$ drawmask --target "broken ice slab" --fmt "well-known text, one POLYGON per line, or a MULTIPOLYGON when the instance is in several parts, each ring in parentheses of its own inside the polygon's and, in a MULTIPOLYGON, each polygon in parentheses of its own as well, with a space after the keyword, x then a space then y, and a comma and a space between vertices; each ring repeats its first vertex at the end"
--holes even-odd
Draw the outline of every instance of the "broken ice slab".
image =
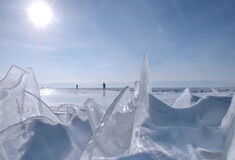
POLYGON ((24 93, 23 89, 25 89, 26 81, 27 81, 28 73, 25 71, 15 66, 12 66, 11 68, 4 79, 0 81, 0 92, 1 96, 0 103, 0 131, 6 128, 11 125, 19 122, 21 118, 20 113, 21 108, 24 102, 23 100, 24 98, 24 93))
POLYGON ((145 54, 142 65, 140 76, 140 81, 137 81, 135 84, 135 92, 134 90, 135 96, 136 110, 134 123, 133 127, 133 131, 131 139, 130 152, 133 152, 134 148, 134 147, 136 143, 134 135, 135 135, 139 127, 143 122, 149 115, 149 111, 148 113, 149 107, 149 92, 151 91, 150 80, 150 72, 148 68, 148 59, 147 54, 145 54))
POLYGON ((141 70, 140 77, 140 81, 138 82, 136 82, 135 91, 136 102, 137 108, 135 118, 135 126, 137 126, 142 123, 143 120, 147 117, 148 117, 148 94, 151 90, 150 81, 150 73, 148 67, 148 59, 147 54, 145 54, 141 70))
POLYGON ((57 114, 55 115, 57 116, 61 119, 63 123, 67 123, 71 122, 71 120, 75 117, 77 117, 83 121, 86 121, 88 119, 86 109, 85 111, 84 106, 81 106, 73 104, 62 104, 58 107, 59 106, 53 107, 50 106, 49 108, 52 109, 53 113, 57 114))
POLYGON ((33 110, 29 110, 32 112, 28 112, 28 110, 22 113, 22 116, 24 119, 36 116, 41 116, 46 118, 50 120, 52 124, 62 123, 61 119, 51 110, 49 106, 34 95, 27 91, 24 91, 25 95, 25 97, 29 97, 27 98, 31 100, 30 102, 32 103, 27 103, 29 104, 23 106, 24 109, 35 109, 33 110), (41 114, 38 115, 33 113, 35 113, 38 112, 37 107, 38 109, 40 105, 41 110, 41 114), (27 114, 29 116, 26 116, 26 112, 27 114))
POLYGON ((27 72, 18 67, 13 65, 10 69, 7 74, 0 82, 0 89, 5 90, 10 90, 20 85, 24 79, 25 75, 27 72))
POLYGON ((48 108, 46 104, 42 104, 42 101, 39 99, 40 97, 39 91, 36 79, 32 70, 33 69, 28 69, 28 71, 23 70, 16 66, 12 66, 4 79, 0 81, 0 131, 6 128, 11 125, 15 124, 26 119, 30 117, 36 116, 40 116, 44 115, 48 118, 54 121, 58 122, 52 112, 48 108), (43 111, 42 106, 44 106, 44 114, 43 111))
POLYGON ((89 142, 82 156, 82 160, 92 159, 94 157, 111 157, 125 155, 125 153, 128 153, 131 139, 134 120, 135 111, 135 107, 131 93, 129 87, 125 87, 121 92, 116 98, 110 106, 102 118, 99 124, 89 142))

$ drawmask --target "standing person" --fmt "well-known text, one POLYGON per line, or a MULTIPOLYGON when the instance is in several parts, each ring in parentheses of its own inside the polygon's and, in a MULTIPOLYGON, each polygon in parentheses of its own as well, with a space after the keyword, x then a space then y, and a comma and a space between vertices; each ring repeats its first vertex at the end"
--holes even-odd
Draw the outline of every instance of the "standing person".
POLYGON ((102 87, 103 85, 103 90, 107 89, 106 88, 106 85, 103 81, 102 87))
POLYGON ((76 84, 76 88, 78 91, 78 84, 76 84))

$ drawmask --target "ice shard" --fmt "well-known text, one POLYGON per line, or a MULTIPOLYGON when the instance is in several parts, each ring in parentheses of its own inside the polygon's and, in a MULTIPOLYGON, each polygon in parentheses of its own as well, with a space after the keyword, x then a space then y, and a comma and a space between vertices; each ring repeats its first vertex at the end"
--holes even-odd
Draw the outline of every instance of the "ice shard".
POLYGON ((33 102, 26 105, 28 105, 27 107, 25 104, 24 108, 37 108, 33 110, 36 111, 33 113, 38 112, 37 109, 38 108, 40 107, 41 109, 41 114, 37 115, 33 114, 31 116, 29 115, 28 117, 24 116, 23 115, 24 119, 27 118, 37 116, 41 116, 46 118, 50 120, 52 124, 62 123, 61 119, 51 110, 49 106, 40 99, 34 95, 27 91, 25 91, 25 96, 29 98, 27 99, 30 99, 30 102, 33 102))
POLYGON ((136 97, 136 103, 137 107, 135 119, 135 126, 138 126, 147 116, 148 118, 148 94, 151 90, 150 83, 150 73, 148 67, 148 59, 147 54, 145 54, 141 70, 140 76, 140 80, 138 83, 137 81, 135 93, 136 97))
POLYGON ((141 70, 140 77, 140 81, 136 81, 135 86, 135 92, 134 90, 135 95, 136 109, 134 126, 133 127, 132 140, 131 138, 130 154, 131 152, 133 153, 135 149, 136 146, 138 146, 137 142, 135 138, 135 135, 138 129, 142 123, 149 115, 148 108, 149 110, 149 92, 151 91, 150 82, 150 73, 148 67, 148 59, 147 54, 145 54, 141 70))
POLYGON ((128 87, 125 87, 121 92, 116 98, 110 106, 102 118, 99 124, 89 142, 81 158, 83 160, 92 159, 95 157, 112 157, 125 155, 129 151, 130 141, 131 139, 134 120, 135 110, 135 106, 133 102, 133 98, 128 87))
POLYGON ((41 101, 38 86, 32 69, 28 69, 28 71, 23 70, 16 66, 12 66, 4 79, 0 81, 0 131, 6 128, 11 125, 15 124, 26 119, 30 117, 39 116, 45 116, 51 120, 56 123, 61 122, 53 113, 48 107, 48 106, 41 101))
POLYGON ((0 131, 4 129, 13 124, 17 123, 21 120, 21 116, 19 116, 22 108, 21 107, 23 104, 24 92, 23 90, 25 87, 26 82, 28 73, 25 71, 15 66, 12 66, 11 68, 4 79, 0 81, 0 131))
POLYGON ((27 81, 26 83, 25 90, 26 90, 34 95, 40 99, 41 99, 41 98, 38 85, 35 75, 32 68, 27 68, 26 70, 28 73, 27 81))
POLYGON ((7 74, 0 82, 0 86, 2 90, 4 89, 8 90, 13 89, 18 86, 19 86, 22 81, 23 81, 24 77, 27 72, 23 70, 18 67, 13 65, 10 69, 7 74))
POLYGON ((57 116, 64 122, 62 123, 66 123, 71 122, 71 121, 74 117, 78 117, 80 119, 84 121, 88 119, 86 111, 84 108, 84 106, 81 106, 73 104, 63 104, 58 107, 54 108, 54 110, 52 110, 56 115, 57 116))
POLYGON ((103 116, 105 112, 103 108, 102 110, 102 106, 100 106, 100 105, 96 103, 94 99, 89 98, 85 101, 84 106, 85 108, 87 113, 89 122, 91 126, 93 133, 100 122, 103 116))
POLYGON ((189 88, 186 88, 183 92, 176 100, 172 107, 175 108, 187 108, 191 106, 192 106, 192 104, 196 103, 200 98, 191 94, 191 92, 189 88))
POLYGON ((20 108, 20 112, 22 120, 24 120, 30 117, 36 116, 40 116, 42 113, 42 105, 43 105, 40 99, 39 87, 38 86, 33 70, 30 68, 28 68, 27 71, 27 77, 25 86, 23 90, 23 104, 21 104, 20 108), (32 95, 34 96, 31 96, 32 95))

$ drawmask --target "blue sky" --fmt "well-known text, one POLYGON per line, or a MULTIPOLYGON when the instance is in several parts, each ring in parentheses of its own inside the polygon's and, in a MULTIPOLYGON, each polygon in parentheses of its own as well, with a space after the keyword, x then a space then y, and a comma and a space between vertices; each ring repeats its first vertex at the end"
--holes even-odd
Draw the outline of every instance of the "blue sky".
POLYGON ((149 64, 153 86, 165 87, 166 86, 183 86, 185 81, 185 86, 234 86, 235 84, 235 8, 235 1, 230 0, 116 0, 43 0, 51 5, 54 15, 53 22, 45 28, 36 28, 29 19, 26 11, 32 0, 0 0, 0 77, 4 76, 12 64, 17 65, 22 68, 32 67, 34 71, 38 81, 41 85, 68 86, 78 83, 82 87, 96 86, 100 88, 103 81, 107 82, 108 87, 115 86, 131 85, 134 81, 139 79, 139 74, 144 53, 147 53, 149 58, 149 64))

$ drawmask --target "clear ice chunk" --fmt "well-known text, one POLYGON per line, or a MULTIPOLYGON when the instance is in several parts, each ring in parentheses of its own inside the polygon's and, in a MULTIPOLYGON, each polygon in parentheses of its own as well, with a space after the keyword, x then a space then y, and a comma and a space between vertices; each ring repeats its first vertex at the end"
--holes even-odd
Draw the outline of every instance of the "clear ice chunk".
POLYGON ((0 81, 0 131, 4 129, 13 124, 17 123, 21 120, 21 116, 20 116, 22 108, 24 96, 24 92, 23 90, 25 87, 26 82, 27 78, 27 72, 15 66, 12 66, 11 68, 4 79, 0 81))
POLYGON ((131 94, 130 89, 126 86, 116 98, 110 106, 102 118, 99 124, 89 142, 81 158, 83 160, 92 159, 95 157, 111 157, 120 156, 124 155, 129 152, 130 141, 131 139, 134 120, 135 110, 135 106, 133 102, 133 98, 131 94))
POLYGON ((7 89, 5 90, 10 90, 20 85, 20 82, 21 84, 23 80, 25 76, 25 75, 27 72, 23 70, 18 67, 13 65, 10 69, 7 74, 0 82, 0 86, 2 90, 7 89))
POLYGON ((25 87, 23 90, 23 104, 20 105, 20 113, 22 120, 24 120, 30 117, 37 116, 43 115, 42 114, 42 105, 43 105, 40 99, 39 87, 38 86, 33 70, 30 68, 28 68, 27 71, 27 77, 25 87))
POLYGON ((89 98, 85 101, 84 106, 86 110, 89 122, 93 132, 94 132, 99 123, 100 123, 101 119, 105 112, 103 108, 102 110, 102 106, 101 106, 95 102, 95 100, 91 98, 89 98))
POLYGON ((39 98, 27 91, 24 92, 26 97, 32 101, 29 101, 33 103, 27 104, 28 106, 25 105, 24 107, 25 109, 30 108, 37 108, 33 110, 36 111, 33 113, 38 112, 37 109, 38 108, 40 107, 41 109, 41 114, 37 115, 36 114, 32 114, 31 116, 29 115, 28 117, 24 116, 23 115, 24 119, 31 117, 38 116, 42 116, 50 120, 52 124, 62 123, 61 119, 52 111, 48 105, 39 99, 39 98))
POLYGON ((0 131, 6 128, 11 125, 15 124, 26 119, 30 117, 39 116, 45 116, 49 119, 58 124, 60 121, 49 108, 47 105, 40 100, 40 95, 37 83, 32 69, 28 69, 28 71, 23 70, 16 66, 12 66, 4 79, 0 81, 0 131))
POLYGON ((135 126, 138 126, 147 116, 148 118, 148 94, 151 90, 150 83, 150 73, 148 67, 148 59, 147 54, 145 54, 141 70, 140 77, 140 81, 138 82, 136 82, 135 94, 136 96, 136 103, 137 107, 135 119, 135 126))
POLYGON ((145 54, 141 70, 140 77, 140 81, 136 81, 135 84, 135 92, 134 90, 135 96, 136 107, 135 119, 132 136, 130 148, 130 153, 134 153, 132 152, 134 151, 136 146, 138 146, 137 142, 135 138, 135 135, 139 127, 142 123, 149 115, 148 111, 149 107, 149 92, 151 91, 150 82, 150 73, 148 67, 148 59, 147 54, 145 54))

